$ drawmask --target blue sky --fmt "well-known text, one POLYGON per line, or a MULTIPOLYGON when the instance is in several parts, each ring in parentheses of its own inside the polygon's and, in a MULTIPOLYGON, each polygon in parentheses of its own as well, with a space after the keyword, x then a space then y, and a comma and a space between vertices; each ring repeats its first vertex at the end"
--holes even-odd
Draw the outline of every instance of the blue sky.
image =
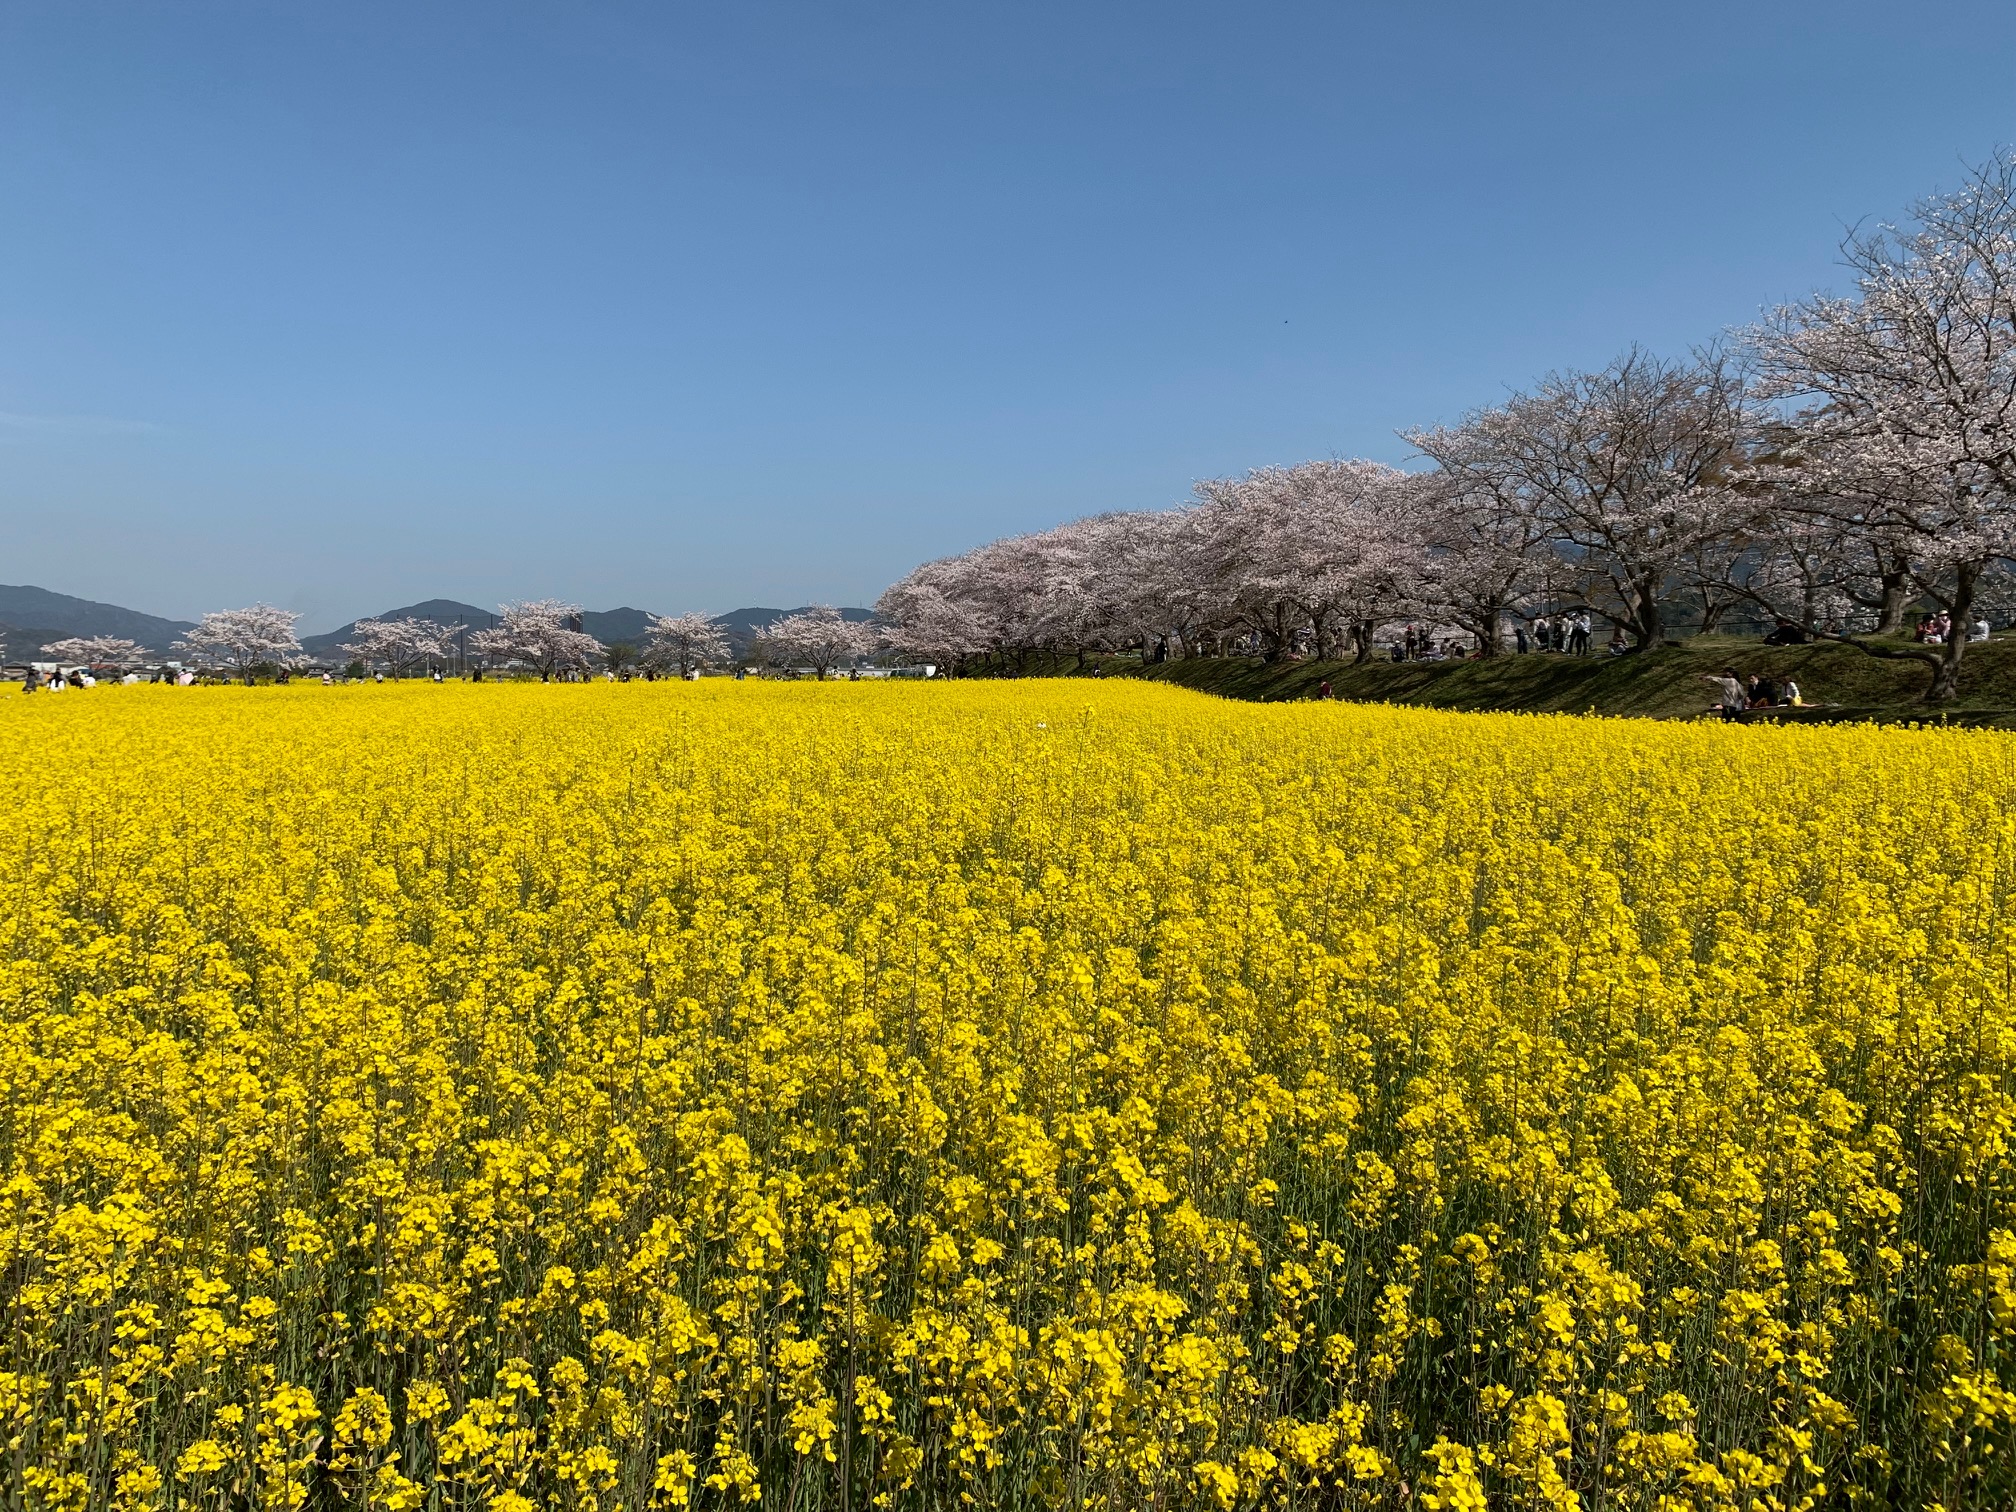
POLYGON ((1552 367, 1600 363, 1631 341, 1674 352, 1837 277, 1836 246, 1849 222, 1894 214, 2016 136, 2016 32, 2005 4, 1719 4, 718 4, 0 0, 0 541, 0 577, 179 616, 263 598, 303 611, 311 630, 421 597, 567 596, 597 608, 864 602, 916 561, 1096 510, 1176 503, 1197 478, 1333 454, 1405 460, 1397 427, 1451 418, 1552 367))

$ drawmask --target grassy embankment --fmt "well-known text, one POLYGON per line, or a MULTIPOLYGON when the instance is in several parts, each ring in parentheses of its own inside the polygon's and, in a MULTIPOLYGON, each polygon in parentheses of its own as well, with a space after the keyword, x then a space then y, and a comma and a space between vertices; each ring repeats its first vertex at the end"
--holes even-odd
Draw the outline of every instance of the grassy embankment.
MULTIPOLYGON (((1313 698, 1327 679, 1335 698, 1455 709, 1549 711, 1672 718, 1701 717, 1716 697, 1705 677, 1730 666, 1746 677, 1754 671, 1796 679, 1811 710, 1784 711, 1785 717, 1839 720, 1935 720, 2016 727, 2016 635, 1967 647, 1958 702, 1933 710, 1921 702, 1931 671, 1919 662, 1879 659, 1841 644, 1770 649, 1749 638, 1707 636, 1676 643, 1651 654, 1611 657, 1599 651, 1583 659, 1553 654, 1507 655, 1489 660, 1365 665, 1318 661, 1267 663, 1252 658, 1204 658, 1144 666, 1134 657, 1111 657, 1087 665, 1089 675, 1135 675, 1238 699, 1273 701, 1313 698)), ((1047 675, 1071 675, 1074 665, 1061 657, 1047 675)))

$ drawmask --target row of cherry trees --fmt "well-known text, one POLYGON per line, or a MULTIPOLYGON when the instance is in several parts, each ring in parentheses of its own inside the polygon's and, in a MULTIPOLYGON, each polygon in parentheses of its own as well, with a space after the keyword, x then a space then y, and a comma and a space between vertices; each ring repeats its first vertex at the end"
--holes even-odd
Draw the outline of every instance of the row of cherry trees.
MULTIPOLYGON (((607 646, 581 628, 581 607, 552 599, 503 604, 495 625, 474 631, 414 617, 359 620, 339 652, 343 658, 395 677, 460 666, 476 672, 516 668, 537 673, 543 680, 584 674, 600 666, 616 672, 633 665, 668 675, 687 675, 731 660, 732 645, 720 625, 703 615, 650 616, 643 646, 607 646)), ((261 603, 245 608, 207 613, 173 647, 186 660, 251 680, 259 667, 289 668, 311 664, 296 632, 300 615, 261 603)), ((881 648, 877 629, 848 619, 828 605, 781 617, 764 629, 757 644, 758 661, 812 669, 819 677, 881 648)), ((145 660, 148 653, 136 641, 115 637, 70 637, 44 646, 44 653, 79 664, 129 666, 145 660)))
POLYGON ((1467 633, 1484 656, 1500 652, 1519 617, 1585 609, 1621 630, 1633 649, 1657 648, 1680 626, 1773 622, 1928 664, 1933 699, 1954 696, 1969 625, 2006 607, 2016 546, 2016 161, 1979 169, 1959 191, 1921 201, 1908 224, 1855 235, 1843 246, 1855 292, 1786 306, 1724 345, 1667 361, 1634 349, 1599 371, 1561 373, 1450 424, 1405 432, 1421 463, 1410 472, 1361 460, 1312 462, 1203 483, 1182 508, 1101 515, 923 565, 890 589, 877 607, 900 651, 944 661, 1143 646, 1189 656, 1239 644, 1275 658, 1302 644, 1323 655, 1368 659, 1383 628, 1412 619, 1467 633), (1915 610, 1944 609, 1957 629, 1936 646, 1896 639, 1915 610))

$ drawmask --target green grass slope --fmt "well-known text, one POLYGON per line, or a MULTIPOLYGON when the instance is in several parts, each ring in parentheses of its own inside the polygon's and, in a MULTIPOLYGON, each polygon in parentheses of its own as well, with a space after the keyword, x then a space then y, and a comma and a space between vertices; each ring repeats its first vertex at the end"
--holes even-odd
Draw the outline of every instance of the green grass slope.
POLYGON ((1136 675, 1239 699, 1271 701, 1313 698, 1327 679, 1335 698, 1455 709, 1547 711, 1680 718, 1703 715, 1717 695, 1705 678, 1725 667, 1796 679, 1807 703, 1821 706, 1799 718, 1908 720, 1944 717, 1956 723, 2016 725, 2016 636, 1967 647, 1959 701, 1940 711, 1921 703, 1930 670, 1915 662, 1882 660, 1841 644, 1769 649, 1753 639, 1698 637, 1644 655, 1571 657, 1553 654, 1508 655, 1488 660, 1364 665, 1314 661, 1268 663, 1246 658, 1199 659, 1144 666, 1131 659, 1108 658, 1098 669, 1102 675, 1136 675))

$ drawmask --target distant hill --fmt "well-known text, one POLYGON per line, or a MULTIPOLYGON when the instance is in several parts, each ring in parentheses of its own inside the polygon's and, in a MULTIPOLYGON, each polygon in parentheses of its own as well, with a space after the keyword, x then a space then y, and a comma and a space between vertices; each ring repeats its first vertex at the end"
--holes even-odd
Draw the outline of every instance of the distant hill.
MULTIPOLYGON (((624 642, 641 647, 648 631, 649 612, 631 607, 583 612, 583 629, 605 644, 624 642)), ((494 623, 495 612, 452 600, 437 599, 389 610, 373 617, 381 619, 420 618, 450 625, 460 622, 479 628, 494 623)), ((808 609, 753 607, 738 608, 714 618, 738 653, 746 650, 764 628, 781 617, 808 609)), ((314 656, 329 657, 356 633, 354 622, 333 631, 301 638, 304 649, 314 656)), ((874 618, 870 610, 847 607, 840 612, 847 620, 859 622, 874 618)))
MULTIPOLYGON (((399 608, 390 609, 370 618, 383 619, 417 618, 451 626, 458 622, 480 628, 494 624, 494 611, 448 599, 434 599, 399 608)), ((354 637, 357 622, 353 621, 330 632, 300 638, 304 650, 316 657, 334 656, 337 648, 354 637)))
POLYGON ((0 625, 0 664, 22 664, 45 659, 41 646, 65 638, 69 633, 47 627, 24 627, 0 625))
POLYGON ((584 630, 606 645, 626 641, 634 646, 641 646, 648 627, 648 611, 626 607, 605 611, 585 611, 582 617, 584 630))
MULTIPOLYGON (((192 622, 156 616, 110 604, 87 600, 28 585, 0 585, 0 621, 10 632, 30 629, 45 639, 73 636, 116 636, 131 639, 148 648, 163 651, 186 630, 192 628, 192 622)), ((14 660, 16 633, 7 635, 8 657, 14 660)))
MULTIPOLYGON (((193 622, 164 618, 33 587, 0 585, 0 657, 14 663, 38 654, 41 644, 70 635, 113 635, 133 639, 146 648, 164 652, 193 622)), ((433 599, 387 610, 372 617, 380 619, 419 618, 451 626, 460 623, 479 629, 495 623, 495 610, 449 599, 433 599)), ((641 646, 648 630, 648 611, 627 607, 583 613, 583 628, 605 644, 625 642, 641 646)), ((713 617, 740 655, 772 621, 805 610, 750 606, 713 617)), ((355 634, 356 620, 331 631, 302 637, 302 647, 312 658, 331 659, 355 634)), ((859 622, 873 619, 871 610, 846 607, 840 611, 847 620, 859 622)))

